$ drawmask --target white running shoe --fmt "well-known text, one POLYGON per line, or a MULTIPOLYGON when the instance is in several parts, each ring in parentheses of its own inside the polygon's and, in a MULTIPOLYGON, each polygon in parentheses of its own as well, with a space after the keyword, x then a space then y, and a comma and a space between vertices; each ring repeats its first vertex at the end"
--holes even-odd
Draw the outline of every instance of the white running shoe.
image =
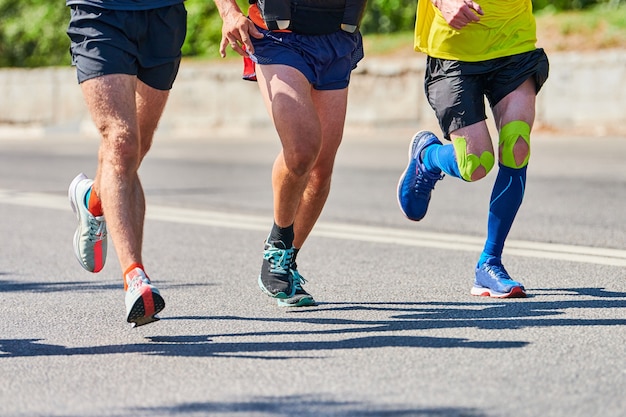
POLYGON ((125 301, 127 317, 127 322, 131 323, 135 327, 141 326, 159 320, 159 318, 155 315, 165 308, 165 303, 158 290, 150 281, 145 272, 141 268, 137 267, 126 274, 124 278, 125 290, 126 290, 125 301))
POLYGON ((85 203, 85 197, 87 193, 91 188, 94 180, 88 179, 83 172, 74 178, 69 187, 68 194, 72 209, 78 220, 78 225, 74 237, 73 243, 75 256, 83 268, 90 272, 96 273, 102 270, 105 263, 107 252, 107 231, 104 216, 93 216, 88 210, 85 203))

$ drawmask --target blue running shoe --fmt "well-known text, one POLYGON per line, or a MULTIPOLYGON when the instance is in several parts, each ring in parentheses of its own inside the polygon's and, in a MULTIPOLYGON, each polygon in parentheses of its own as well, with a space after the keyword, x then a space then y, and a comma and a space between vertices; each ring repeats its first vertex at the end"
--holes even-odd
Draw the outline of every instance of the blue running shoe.
POLYGON ((292 284, 290 268, 293 262, 294 252, 293 248, 286 248, 282 241, 268 241, 265 242, 262 267, 258 280, 258 284, 262 291, 271 297, 282 299, 290 298, 294 296, 296 289, 292 284))
POLYGON ((492 257, 487 260, 482 266, 476 268, 474 285, 471 291, 471 295, 478 296, 487 296, 495 298, 525 298, 526 294, 524 286, 520 283, 512 279, 501 263, 500 260, 492 257))
POLYGON ((291 297, 277 300, 278 306, 285 307, 300 307, 313 306, 317 305, 313 297, 301 287, 307 281, 298 273, 295 261, 290 268, 291 277, 292 281, 292 285, 295 289, 295 294, 291 297))
POLYGON ((402 211, 409 220, 420 221, 426 214, 432 191, 437 181, 443 179, 444 175, 440 173, 436 174, 427 171, 421 159, 423 150, 430 145, 441 144, 439 140, 432 132, 424 131, 420 131, 414 135, 409 151, 409 163, 406 169, 400 178, 398 185, 398 202, 402 211))

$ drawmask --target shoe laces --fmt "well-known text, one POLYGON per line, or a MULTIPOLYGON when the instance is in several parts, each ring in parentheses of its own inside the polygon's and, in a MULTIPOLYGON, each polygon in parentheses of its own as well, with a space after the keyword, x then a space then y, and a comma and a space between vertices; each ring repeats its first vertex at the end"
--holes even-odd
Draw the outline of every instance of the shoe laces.
POLYGON ((501 281, 503 280, 512 281, 510 276, 502 264, 493 264, 485 263, 485 268, 490 275, 501 281))
POLYGON ((302 285, 306 283, 307 282, 305 278, 299 273, 297 269, 297 266, 294 262, 292 266, 290 269, 292 277, 292 285, 295 289, 296 292, 301 291, 303 291, 302 285))
POLYGON ((106 229, 106 225, 105 221, 104 216, 90 216, 89 221, 89 237, 90 241, 95 242, 99 241, 105 238, 107 233, 106 229))
POLYGON ((127 274, 125 278, 126 286, 125 290, 129 290, 133 291, 138 289, 144 285, 150 285, 151 281, 143 271, 139 272, 139 270, 135 269, 127 274))
POLYGON ((416 194, 421 194, 428 195, 434 188, 436 182, 444 178, 444 174, 432 174, 422 167, 419 167, 417 171, 416 179, 414 187, 416 194))
POLYGON ((264 252, 264 258, 269 261, 270 267, 270 273, 286 274, 288 273, 291 265, 294 252, 292 248, 290 249, 283 249, 270 245, 264 252))
POLYGON ((149 284, 150 282, 148 278, 140 276, 135 276, 130 282, 128 286, 129 288, 133 288, 135 289, 140 287, 144 285, 145 284, 149 284))

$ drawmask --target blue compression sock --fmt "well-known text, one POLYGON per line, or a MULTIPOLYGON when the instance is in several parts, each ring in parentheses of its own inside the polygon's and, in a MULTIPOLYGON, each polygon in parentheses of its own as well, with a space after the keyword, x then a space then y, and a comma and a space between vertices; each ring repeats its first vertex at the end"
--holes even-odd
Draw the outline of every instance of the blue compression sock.
POLYGON ((478 266, 482 265, 489 257, 501 258, 505 242, 519 208, 522 202, 525 188, 527 167, 516 169, 510 168, 499 164, 499 169, 495 183, 492 191, 489 211, 487 239, 482 253, 478 262, 478 266))
POLYGON ((451 143, 444 145, 432 145, 425 148, 423 156, 423 162, 426 169, 432 172, 437 172, 442 171, 448 175, 458 178, 462 178, 461 177, 456 159, 454 147, 451 143))

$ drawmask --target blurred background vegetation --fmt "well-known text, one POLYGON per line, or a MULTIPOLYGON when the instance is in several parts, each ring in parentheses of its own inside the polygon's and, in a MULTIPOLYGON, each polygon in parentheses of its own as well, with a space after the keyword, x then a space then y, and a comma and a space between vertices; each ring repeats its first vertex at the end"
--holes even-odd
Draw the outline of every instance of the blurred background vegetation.
MULTIPOLYGON (((62 0, 0 0, 0 67, 31 67, 69 65, 69 39, 65 33, 69 17, 69 11, 62 0)), ((539 19, 543 16, 551 17, 558 16, 555 31, 564 35, 586 29, 590 35, 601 29, 611 39, 626 39, 626 0, 532 0, 539 19)), ((366 39, 374 39, 378 49, 392 48, 395 40, 401 34, 404 44, 409 44, 415 17, 416 0, 369 0, 362 26, 362 31, 366 39)), ((221 21, 212 0, 186 0, 185 4, 188 11, 188 31, 183 50, 184 57, 206 59, 218 57, 218 47, 221 36, 221 21)), ((243 10, 247 10, 247 0, 237 0, 243 10)), ((619 42, 609 40, 606 47, 619 46, 619 42)))

